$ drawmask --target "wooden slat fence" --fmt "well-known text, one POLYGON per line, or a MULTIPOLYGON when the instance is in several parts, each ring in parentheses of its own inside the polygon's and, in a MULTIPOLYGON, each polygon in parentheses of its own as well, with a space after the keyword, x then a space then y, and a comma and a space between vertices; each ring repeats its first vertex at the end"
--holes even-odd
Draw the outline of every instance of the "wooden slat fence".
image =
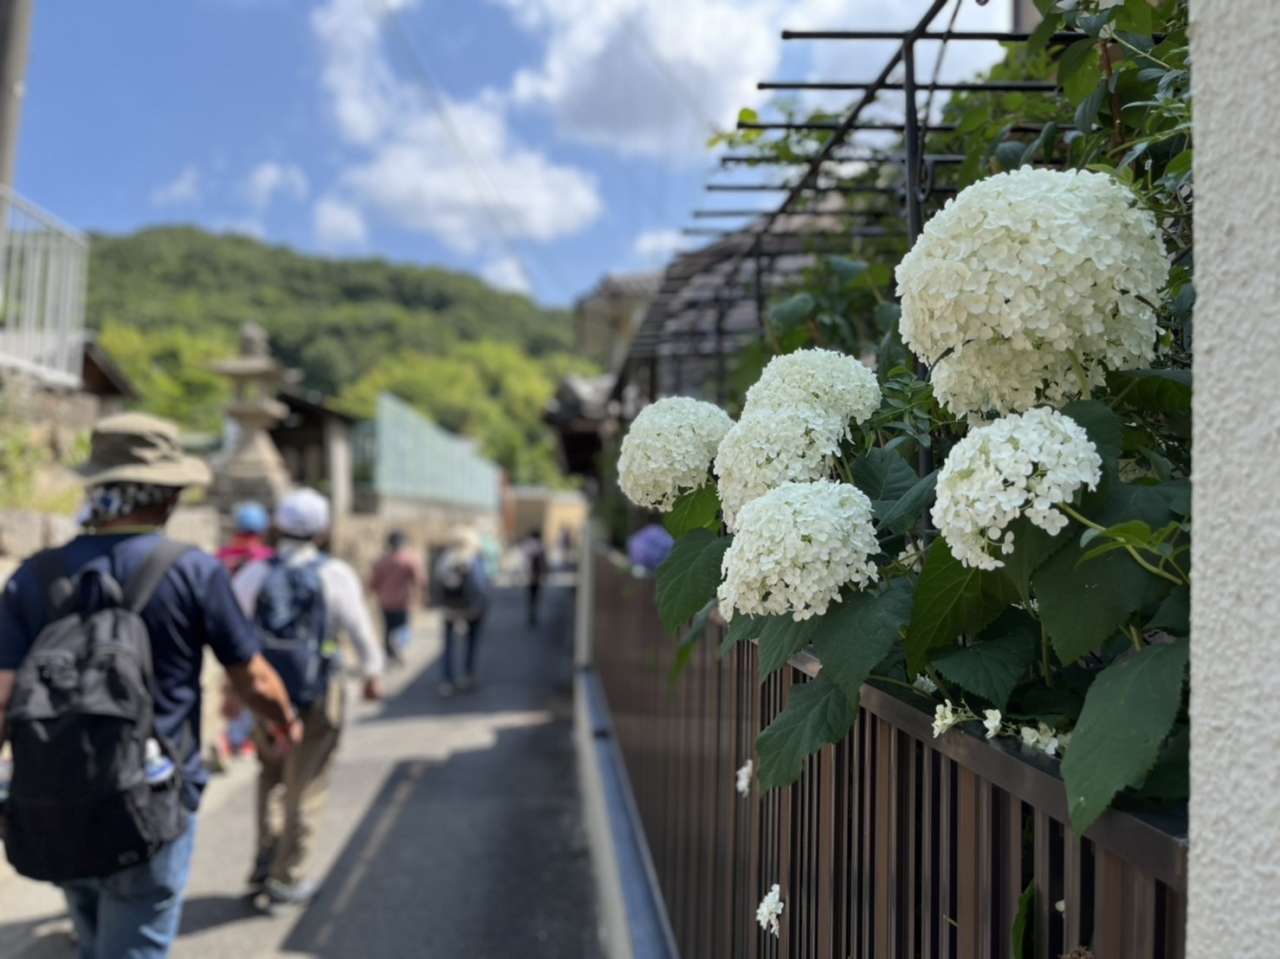
POLYGON ((656 617, 652 581, 634 577, 608 553, 600 552, 595 569, 594 654, 678 946, 684 959, 1009 959, 1019 896, 1034 885, 1034 940, 1027 959, 1057 959, 1083 944, 1098 959, 1183 959, 1186 885, 1186 841, 1139 817, 1108 811, 1082 840, 1070 830, 1063 787, 1050 764, 961 732, 933 740, 929 716, 889 695, 864 686, 860 719, 848 739, 813 756, 795 786, 743 799, 734 790, 735 771, 752 754, 755 735, 784 705, 790 686, 808 681, 819 664, 801 659, 759 685, 754 644, 741 644, 721 661, 714 659, 724 628, 714 625, 675 686, 666 681, 675 647, 656 617), (774 882, 780 883, 785 904, 780 938, 762 932, 755 920, 756 905, 774 882))

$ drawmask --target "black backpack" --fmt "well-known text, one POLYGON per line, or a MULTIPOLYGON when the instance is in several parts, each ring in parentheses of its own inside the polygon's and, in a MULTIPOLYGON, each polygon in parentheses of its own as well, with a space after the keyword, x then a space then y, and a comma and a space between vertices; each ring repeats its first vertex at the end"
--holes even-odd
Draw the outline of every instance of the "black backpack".
POLYGON ((471 562, 454 558, 439 572, 440 594, 440 606, 447 611, 463 612, 471 610, 477 605, 476 588, 471 562))
POLYGON ((267 561, 269 569, 257 596, 253 620, 259 631, 264 656, 278 673, 294 705, 303 709, 314 701, 326 690, 334 668, 337 645, 326 636, 326 605, 319 570, 328 557, 323 554, 307 564, 289 565, 277 557, 267 561))
POLYGON ((163 844, 178 838, 186 828, 187 814, 181 802, 182 759, 154 726, 152 643, 140 614, 173 564, 192 547, 161 539, 123 587, 106 571, 89 569, 68 577, 61 550, 46 550, 32 558, 37 581, 47 593, 51 617, 19 667, 5 724, 13 755, 13 773, 6 813, 5 846, 9 861, 19 873, 35 880, 59 882, 107 876, 152 858, 163 844), (147 781, 148 740, 156 740, 172 769, 161 782, 147 781), (85 588, 96 578, 101 601, 85 606, 85 588))

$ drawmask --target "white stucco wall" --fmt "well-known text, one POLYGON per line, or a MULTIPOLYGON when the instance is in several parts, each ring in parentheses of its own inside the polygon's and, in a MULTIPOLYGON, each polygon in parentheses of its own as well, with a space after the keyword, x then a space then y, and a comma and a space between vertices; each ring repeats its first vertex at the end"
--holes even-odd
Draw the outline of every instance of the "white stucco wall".
POLYGON ((1272 959, 1280 954, 1280 472, 1280 129, 1280 9, 1274 0, 1192 0, 1196 155, 1196 273, 1199 298, 1196 310, 1194 429, 1195 451, 1192 700, 1192 797, 1188 956, 1194 959, 1272 959))

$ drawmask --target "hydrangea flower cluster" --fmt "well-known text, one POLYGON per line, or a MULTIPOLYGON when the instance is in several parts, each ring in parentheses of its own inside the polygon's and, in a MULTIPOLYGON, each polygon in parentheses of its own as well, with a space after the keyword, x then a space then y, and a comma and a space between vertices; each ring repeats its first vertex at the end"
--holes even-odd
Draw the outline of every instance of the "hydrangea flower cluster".
POLYGON ((878 408, 881 401, 881 392, 874 371, 854 357, 824 349, 808 349, 773 358, 758 380, 747 392, 745 411, 761 409, 780 410, 799 404, 809 405, 829 413, 843 424, 866 421, 878 408))
POLYGON ((716 405, 686 397, 674 397, 661 400, 643 409, 634 420, 623 442, 618 463, 620 489, 634 504, 651 509, 669 510, 682 493, 700 488, 708 483, 710 467, 720 444, 733 425, 732 419, 716 405))
POLYGON ((1020 411, 1042 402, 1057 406, 1082 393, 1082 380, 1091 387, 1103 384, 1106 371, 1139 367, 1153 358, 1156 338, 1156 314, 1152 305, 1167 280, 1169 270, 1155 216, 1138 205, 1129 189, 1106 174, 1024 168, 985 179, 963 191, 926 225, 923 235, 897 268, 898 291, 902 301, 901 334, 906 345, 934 367, 932 379, 937 398, 956 415, 1020 411))
POLYGON ((780 885, 775 883, 759 904, 757 912, 757 920, 761 928, 776 936, 780 936, 780 928, 779 919, 785 907, 780 895, 780 885))
POLYGON ((845 428, 824 411, 808 404, 779 409, 756 409, 747 411, 726 435, 716 455, 715 469, 719 479, 718 487, 726 525, 736 531, 739 513, 745 505, 783 483, 819 480, 830 476, 833 456, 838 453, 845 428))
POLYGON ((997 548, 1006 555, 1014 550, 1013 533, 1006 527, 1024 514, 1032 524, 1056 536, 1069 522, 1056 505, 1067 502, 1082 485, 1094 490, 1101 477, 1101 460, 1096 447, 1080 424, 1055 410, 1036 408, 1021 414, 1012 414, 968 433, 952 450, 939 475, 933 519, 955 557, 965 566, 990 570, 1005 565, 992 553, 997 548))
POLYGON ((723 581, 718 592, 721 611, 727 620, 737 613, 764 615, 790 613, 796 622, 824 614, 832 601, 839 601, 841 587, 851 583, 860 588, 878 579, 878 570, 869 557, 878 551, 869 499, 855 487, 831 481, 808 483, 785 483, 745 505, 739 517, 738 534, 726 552, 722 564, 723 581))
POLYGON ((830 350, 812 349, 775 357, 748 392, 742 418, 724 439, 714 463, 727 527, 735 529, 739 510, 750 501, 785 482, 803 482, 829 477, 833 458, 847 434, 850 422, 863 422, 878 409, 882 395, 873 371, 856 359, 830 350))

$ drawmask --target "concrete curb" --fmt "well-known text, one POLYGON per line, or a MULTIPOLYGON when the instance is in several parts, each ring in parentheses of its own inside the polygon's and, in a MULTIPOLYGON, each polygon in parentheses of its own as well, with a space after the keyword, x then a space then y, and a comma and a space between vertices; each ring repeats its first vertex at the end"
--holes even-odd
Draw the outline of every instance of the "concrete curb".
POLYGON ((583 667, 575 673, 575 741, 586 828, 597 884, 604 947, 608 959, 678 959, 678 952, 620 750, 613 735, 608 707, 596 671, 583 667))

